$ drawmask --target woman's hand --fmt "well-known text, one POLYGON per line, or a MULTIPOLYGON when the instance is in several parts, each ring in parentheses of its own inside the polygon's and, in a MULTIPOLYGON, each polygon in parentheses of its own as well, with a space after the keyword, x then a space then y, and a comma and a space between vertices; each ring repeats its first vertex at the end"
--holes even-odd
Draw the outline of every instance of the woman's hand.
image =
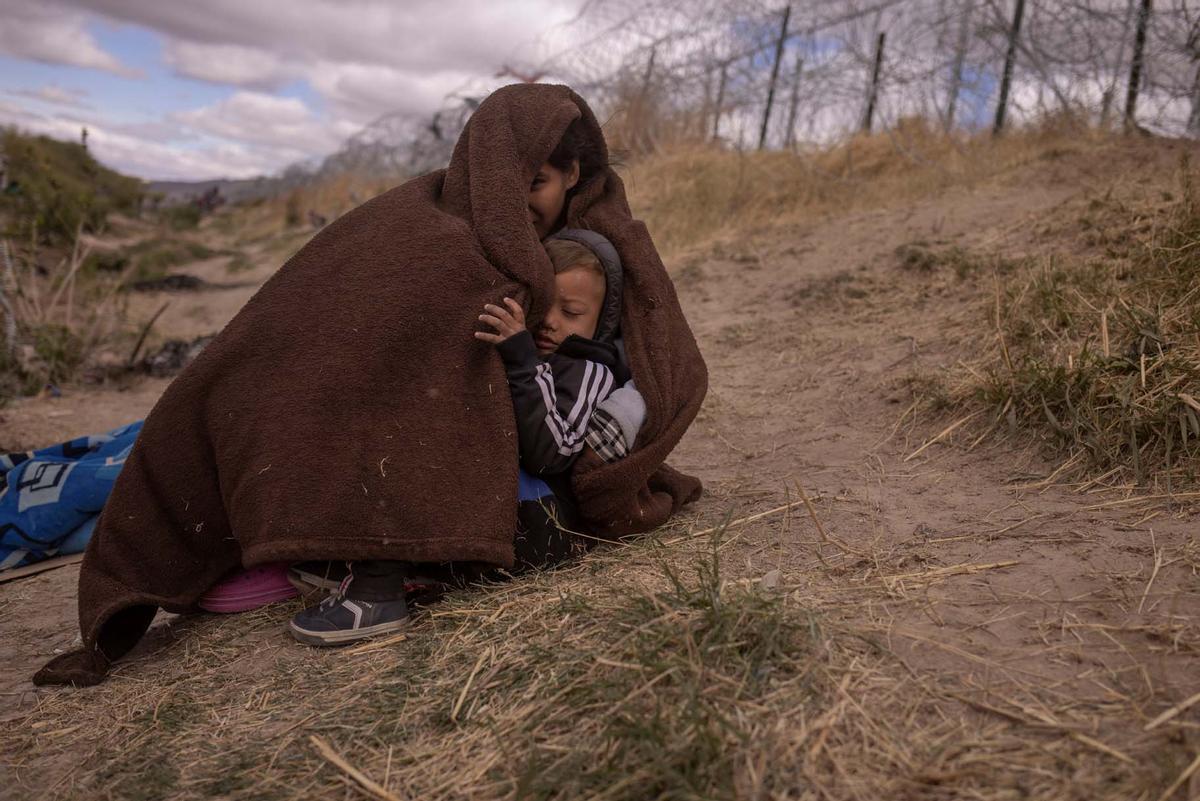
POLYGON ((479 316, 479 320, 495 329, 497 333, 483 332, 474 332, 475 338, 494 344, 497 344, 521 332, 526 330, 524 311, 520 304, 511 298, 505 297, 503 302, 507 308, 503 308, 492 304, 485 304, 484 309, 485 313, 479 316))

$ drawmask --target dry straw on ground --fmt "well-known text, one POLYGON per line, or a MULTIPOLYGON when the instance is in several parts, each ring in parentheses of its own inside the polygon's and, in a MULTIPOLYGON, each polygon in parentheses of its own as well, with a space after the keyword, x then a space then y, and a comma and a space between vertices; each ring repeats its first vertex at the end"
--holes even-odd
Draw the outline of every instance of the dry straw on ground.
POLYGON ((669 253, 687 250, 723 237, 745 239, 758 230, 783 223, 794 223, 827 213, 908 203, 951 187, 970 186, 1003 174, 1053 151, 1066 153, 1104 141, 1105 137, 1068 119, 1050 120, 1038 127, 995 141, 985 136, 948 136, 919 119, 906 119, 889 132, 855 137, 840 145, 803 152, 734 152, 710 146, 683 146, 638 160, 628 168, 626 181, 640 217, 646 221, 660 249, 669 253))
POLYGON ((969 363, 969 375, 956 394, 968 404, 984 401, 992 428, 1003 432, 1029 427, 1063 455, 1062 476, 1094 479, 1113 486, 1135 485, 1166 494, 1195 487, 1200 469, 1200 201, 1194 169, 1185 158, 1179 169, 1175 191, 1149 199, 1130 200, 1110 192, 1092 199, 1079 221, 1078 249, 1046 253, 1016 262, 981 262, 979 273, 986 276, 992 290, 980 312, 990 322, 979 342, 986 355, 969 363))
MULTIPOLYGON (((1009 564, 967 565, 883 575, 873 565, 892 559, 885 553, 848 554, 829 540, 819 547, 836 580, 827 584, 724 573, 744 542, 780 536, 806 518, 789 519, 793 505, 742 524, 679 524, 651 541, 597 552, 567 569, 456 593, 421 616, 404 636, 350 651, 324 653, 290 643, 281 629, 292 608, 282 605, 244 616, 182 620, 157 635, 157 643, 97 689, 48 694, 6 734, 2 751, 17 787, 45 789, 45 797, 196 798, 794 798, 1151 798, 1185 770, 1165 742, 1187 730, 1170 716, 1134 736, 1096 727, 1094 702, 1065 695, 1012 667, 964 652, 994 669, 992 686, 982 687, 912 670, 892 648, 906 636, 861 618, 862 605, 919 603, 920 587, 1009 564), (681 540, 671 549, 655 544, 661 539, 681 540)), ((907 640, 955 650, 912 631, 907 640)))

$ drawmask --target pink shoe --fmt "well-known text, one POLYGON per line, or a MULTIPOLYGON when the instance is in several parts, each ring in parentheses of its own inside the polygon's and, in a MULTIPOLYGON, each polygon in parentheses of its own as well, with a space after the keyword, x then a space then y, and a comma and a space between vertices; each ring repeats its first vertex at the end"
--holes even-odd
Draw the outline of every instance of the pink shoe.
POLYGON ((287 579, 288 563, 271 563, 254 567, 234 574, 211 587, 198 601, 198 606, 207 611, 221 613, 233 613, 251 610, 273 602, 299 596, 298 592, 287 579))

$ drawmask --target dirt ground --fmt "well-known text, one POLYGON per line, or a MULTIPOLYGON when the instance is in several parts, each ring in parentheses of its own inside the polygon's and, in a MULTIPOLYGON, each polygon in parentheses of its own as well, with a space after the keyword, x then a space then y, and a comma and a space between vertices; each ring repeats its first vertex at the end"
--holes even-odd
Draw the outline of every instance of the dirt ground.
MULTIPOLYGON (((1145 798, 1155 799, 1182 776, 1169 798, 1200 798, 1200 772, 1188 764, 1198 751, 1196 706, 1146 730, 1152 718, 1200 692, 1200 548, 1194 504, 1048 480, 1057 465, 1019 436, 985 436, 981 418, 970 420, 921 450, 962 417, 914 405, 904 383, 914 376, 950 376, 987 319, 990 278, 904 271, 894 251, 919 240, 1014 257, 1074 247, 1074 223, 1091 198, 1109 190, 1152 191, 1139 175, 1165 175, 1183 146, 1164 144, 1156 151, 1042 159, 989 184, 954 189, 934 198, 772 226, 669 260, 681 299, 709 365, 711 387, 702 412, 672 458, 674 466, 703 478, 707 494, 687 515, 700 526, 790 504, 801 489, 813 500, 819 531, 802 505, 734 529, 727 555, 732 577, 757 577, 780 571, 772 581, 819 596, 886 652, 904 672, 960 701, 929 713, 962 718, 980 731, 1002 723, 1014 738, 1066 738, 1115 776, 1150 771, 1145 798)), ((0 585, 0 718, 7 726, 36 727, 53 700, 71 690, 33 688, 28 678, 42 662, 76 642, 74 591, 76 566, 0 585)), ((62 398, 22 400, 0 410, 0 444, 30 448, 142 418, 167 384, 165 379, 146 379, 123 389, 67 388, 62 398)), ((36 797, 45 786, 69 797, 71 783, 98 769, 86 738, 67 732, 38 754, 2 753, 0 797, 36 797)), ((276 608, 246 630, 240 671, 291 670, 319 658, 289 641, 281 628, 289 608, 276 608)), ((243 287, 176 296, 163 330, 207 334, 230 317, 251 292, 243 287)), ((146 681, 145 663, 137 661, 91 694, 122 681, 146 681)), ((270 269, 262 265, 236 279, 262 281, 270 269)))

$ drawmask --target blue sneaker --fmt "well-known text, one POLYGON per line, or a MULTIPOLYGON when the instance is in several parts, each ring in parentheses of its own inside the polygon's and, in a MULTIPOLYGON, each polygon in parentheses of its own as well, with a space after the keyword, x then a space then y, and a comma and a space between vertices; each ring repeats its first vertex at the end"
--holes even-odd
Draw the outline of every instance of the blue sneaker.
POLYGON ((298 642, 316 646, 334 646, 348 644, 372 637, 397 631, 407 627, 410 616, 406 600, 402 597, 390 600, 370 601, 350 598, 344 593, 351 581, 345 581, 339 591, 319 603, 296 614, 289 623, 289 631, 298 642))

